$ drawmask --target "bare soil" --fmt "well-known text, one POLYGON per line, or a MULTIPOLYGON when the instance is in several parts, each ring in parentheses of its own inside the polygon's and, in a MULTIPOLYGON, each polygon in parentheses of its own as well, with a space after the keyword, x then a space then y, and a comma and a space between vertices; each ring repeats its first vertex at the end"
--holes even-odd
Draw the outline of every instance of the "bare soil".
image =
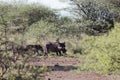
POLYGON ((85 72, 81 71, 77 72, 77 70, 76 70, 79 66, 81 63, 81 61, 77 58, 61 57, 42 57, 40 58, 36 58, 32 59, 29 63, 32 65, 43 66, 43 65, 49 67, 47 68, 51 71, 50 72, 46 72, 45 75, 44 80, 120 80, 120 76, 118 75, 108 75, 104 76, 106 75, 101 75, 97 73, 93 72, 85 72))

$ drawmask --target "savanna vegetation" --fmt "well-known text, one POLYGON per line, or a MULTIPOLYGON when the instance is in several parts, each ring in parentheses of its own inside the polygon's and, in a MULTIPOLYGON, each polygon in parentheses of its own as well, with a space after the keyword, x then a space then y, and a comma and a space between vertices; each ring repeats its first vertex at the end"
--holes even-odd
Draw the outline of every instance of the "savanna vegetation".
POLYGON ((34 55, 32 51, 28 51, 23 54, 22 53, 24 52, 14 54, 14 49, 31 44, 39 44, 43 46, 45 46, 45 42, 50 41, 54 41, 58 38, 62 41, 66 41, 67 51, 67 55, 77 55, 72 53, 80 53, 79 57, 80 56, 85 56, 85 60, 84 64, 80 67, 80 70, 94 71, 106 74, 115 73, 119 73, 120 69, 120 45, 119 43, 120 37, 119 33, 120 29, 120 5, 119 7, 120 1, 118 0, 101 0, 103 1, 95 0, 71 0, 69 5, 73 5, 71 9, 67 9, 75 16, 70 17, 58 15, 56 10, 53 10, 49 8, 42 5, 37 4, 33 4, 17 3, 12 4, 1 2, 0 5, 0 74, 1 72, 0 78, 4 80, 21 80, 25 79, 30 80, 42 80, 42 76, 41 74, 48 70, 47 69, 46 67, 42 67, 30 65, 26 64, 28 60, 34 57, 39 57, 36 55, 34 55))

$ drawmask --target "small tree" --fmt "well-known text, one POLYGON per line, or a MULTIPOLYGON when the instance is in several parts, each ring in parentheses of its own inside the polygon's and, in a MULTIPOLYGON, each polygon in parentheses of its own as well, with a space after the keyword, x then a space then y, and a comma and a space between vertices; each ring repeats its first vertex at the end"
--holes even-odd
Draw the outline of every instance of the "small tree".
POLYGON ((8 10, 8 6, 4 6, 6 7, 0 7, 0 18, 1 26, 3 26, 3 33, 2 31, 3 35, 2 33, 1 38, 2 42, 1 40, 1 46, 4 46, 3 50, 0 50, 4 52, 5 53, 0 53, 1 57, 0 55, 0 62, 2 69, 1 77, 3 77, 3 76, 7 70, 7 68, 9 64, 8 59, 6 58, 10 57, 6 54, 8 54, 7 50, 8 52, 7 45, 7 38, 8 40, 7 35, 7 28, 8 30, 7 22, 4 17, 4 15, 5 17, 8 10))
MULTIPOLYGON (((18 20, 18 16, 14 16, 14 19, 13 21, 13 19, 9 13, 11 12, 12 13, 11 11, 13 7, 13 5, 2 5, 2 7, 0 3, 0 69, 2 69, 0 76, 0 80, 5 79, 3 78, 11 80, 17 80, 28 79, 28 78, 32 80, 32 79, 36 79, 35 80, 42 78, 38 75, 43 72, 40 67, 32 66, 26 64, 28 60, 32 57, 31 52, 27 51, 28 52, 23 52, 22 49, 19 55, 18 52, 19 47, 23 47, 24 35, 24 34, 26 31, 28 26, 27 21, 23 21, 27 18, 21 17, 20 16, 18 20), (14 40, 10 41, 11 35, 16 37, 16 36, 16 34, 19 34, 23 36, 17 36, 18 37, 20 37, 21 41, 20 39, 21 44, 18 44, 18 42, 14 40), (13 23, 14 20, 18 23, 16 24, 13 23), (12 73, 12 71, 16 71, 16 73, 12 73), (16 52, 12 52, 15 50, 16 50, 16 52), (31 53, 31 54, 27 54, 30 53, 31 53), (12 28, 11 26, 12 24, 12 28), (31 76, 33 77, 30 77, 31 76)), ((16 13, 16 15, 20 15, 18 14, 16 13)), ((13 36, 12 38, 14 38, 13 36)))
POLYGON ((97 31, 97 35, 99 33, 109 32, 107 31, 110 30, 112 28, 114 28, 114 26, 113 13, 110 12, 109 8, 108 8, 104 6, 100 6, 96 3, 93 1, 94 2, 90 1, 86 1, 76 0, 71 0, 74 5, 76 6, 74 11, 77 16, 82 17, 80 18, 76 18, 80 20, 76 20, 79 21, 77 22, 82 21, 83 23, 87 21, 87 22, 89 21, 88 25, 89 24, 90 25, 83 26, 86 27, 87 31, 88 34, 92 34, 95 35, 97 31))
POLYGON ((38 21, 43 20, 50 22, 55 22, 57 18, 57 14, 56 16, 55 12, 44 6, 39 6, 41 5, 37 6, 33 5, 34 6, 36 7, 31 7, 26 11, 23 12, 24 15, 23 16, 27 17, 28 21, 28 24, 29 26, 38 21))

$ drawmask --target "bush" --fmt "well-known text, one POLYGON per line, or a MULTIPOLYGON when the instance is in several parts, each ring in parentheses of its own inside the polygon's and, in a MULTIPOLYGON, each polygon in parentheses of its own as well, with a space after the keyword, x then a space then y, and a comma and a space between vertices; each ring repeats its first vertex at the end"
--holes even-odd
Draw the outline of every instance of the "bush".
POLYGON ((47 38, 51 38, 51 34, 53 36, 56 31, 56 28, 53 23, 46 22, 42 20, 40 21, 39 21, 30 26, 27 31, 25 35, 26 41, 27 39, 29 43, 30 39, 32 41, 36 41, 34 42, 39 41, 40 42, 42 40, 46 40, 47 38), (31 38, 31 36, 32 36, 32 37, 31 38))
POLYGON ((89 53, 87 57, 86 58, 87 62, 88 61, 90 62, 85 63, 83 67, 83 69, 92 70, 90 69, 97 71, 101 71, 99 72, 105 73, 118 72, 116 71, 120 70, 120 53, 119 55, 120 49, 120 33, 119 35, 120 29, 120 24, 118 23, 117 24, 116 22, 115 29, 110 32, 109 35, 105 34, 104 36, 90 36, 90 37, 88 36, 84 39, 81 41, 82 48, 84 48, 85 52, 89 53), (91 60, 92 62, 89 61, 91 60))

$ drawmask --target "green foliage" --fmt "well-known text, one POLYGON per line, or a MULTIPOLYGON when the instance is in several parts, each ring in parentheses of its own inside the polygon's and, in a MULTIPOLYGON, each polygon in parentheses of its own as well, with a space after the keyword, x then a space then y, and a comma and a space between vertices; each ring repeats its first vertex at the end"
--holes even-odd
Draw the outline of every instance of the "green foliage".
POLYGON ((53 23, 46 22, 42 20, 40 21, 39 21, 30 26, 27 31, 25 35, 26 37, 25 36, 26 40, 31 40, 36 41, 34 40, 38 41, 43 40, 43 39, 48 37, 49 39, 50 37, 50 36, 55 34, 57 31, 57 30, 53 23), (31 36, 32 36, 32 37, 31 38, 31 36))
POLYGON ((24 16, 26 16, 28 20, 28 24, 30 25, 40 20, 44 20, 50 22, 55 22, 55 21, 57 17, 58 16, 54 13, 56 12, 54 12, 48 8, 43 6, 36 6, 34 5, 32 6, 27 10, 23 12, 24 16), (33 6, 34 6, 34 7, 33 8, 33 6))
POLYGON ((89 24, 84 27, 88 29, 85 31, 83 31, 90 35, 99 35, 99 33, 103 33, 107 32, 112 28, 114 28, 114 22, 113 20, 114 16, 112 12, 111 13, 111 9, 108 8, 110 7, 106 7, 105 4, 106 3, 102 3, 103 1, 99 3, 98 2, 100 1, 91 0, 85 1, 81 0, 77 0, 76 2, 76 0, 72 0, 73 3, 76 7, 72 10, 77 16, 76 15, 77 19, 76 17, 77 22, 81 23, 81 22, 89 24), (102 5, 99 5, 100 4, 102 5))
POLYGON ((19 54, 15 52, 15 55, 13 52, 14 47, 16 50, 18 46, 24 46, 26 43, 25 37, 29 39, 28 37, 29 35, 32 39, 34 35, 35 39, 36 38, 43 36, 44 33, 48 33, 47 34, 54 32, 56 30, 53 23, 56 18, 56 17, 55 13, 51 10, 43 6, 27 5, 23 5, 3 4, 0 3, 0 41, 0 65, 1 63, 0 70, 0 74, 1 72, 0 79, 6 78, 4 79, 13 80, 25 80, 23 79, 30 80, 40 80, 41 78, 41 74, 45 72, 48 69, 46 68, 41 68, 37 66, 32 66, 32 69, 31 67, 27 68, 26 61, 33 57, 33 56, 35 57, 36 56, 31 54, 33 53, 29 51, 24 53, 25 52, 22 52, 19 54), (26 36, 25 34, 31 34, 26 36))
MULTIPOLYGON (((43 73, 48 71, 48 69, 44 67, 40 66, 42 67, 38 66, 26 65, 28 66, 24 66, 22 69, 22 66, 20 72, 21 70, 21 74, 20 75, 16 72, 18 71, 13 69, 11 75, 10 72, 4 77, 5 79, 12 80, 43 80, 43 77, 45 76, 42 75, 43 73)), ((18 67, 20 66, 16 67, 16 70, 18 67)))
POLYGON ((118 23, 116 23, 115 28, 114 30, 110 31, 108 35, 106 34, 103 36, 99 36, 93 37, 95 36, 89 36, 83 39, 81 42, 82 47, 88 55, 86 59, 87 61, 83 67, 83 69, 92 70, 90 69, 97 71, 99 71, 105 73, 118 72, 119 69, 120 71, 120 55, 119 53, 120 49, 120 45, 118 44, 120 44, 119 40, 120 42, 120 33, 119 35, 120 28, 120 24, 118 23))
POLYGON ((36 4, 23 4, 19 5, 15 4, 17 5, 11 4, 7 4, 8 3, 4 4, 0 4, 0 15, 2 14, 6 15, 4 17, 7 22, 9 22, 9 26, 17 27, 20 28, 18 27, 23 26, 27 27, 31 25, 40 20, 45 20, 45 21, 53 23, 54 22, 57 20, 57 16, 54 11, 44 6, 43 6, 36 4), (5 12, 3 11, 7 11, 7 13, 5 12))

